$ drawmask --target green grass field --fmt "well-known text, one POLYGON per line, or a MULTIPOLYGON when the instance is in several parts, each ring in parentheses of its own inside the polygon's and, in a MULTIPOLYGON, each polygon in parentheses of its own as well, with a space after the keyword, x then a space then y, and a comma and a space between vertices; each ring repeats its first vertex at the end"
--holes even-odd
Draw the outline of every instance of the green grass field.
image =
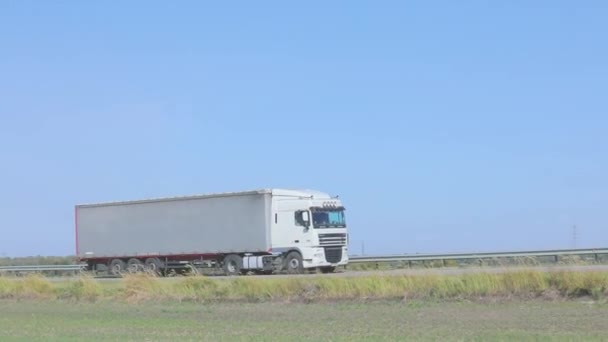
POLYGON ((356 302, 303 304, 275 303, 227 303, 223 304, 177 303, 145 303, 136 305, 116 302, 74 303, 63 301, 43 302, 2 300, 0 304, 0 341, 356 341, 425 340, 448 341, 473 340, 481 341, 496 340, 533 341, 544 340, 605 340, 608 336, 608 305, 574 301, 512 301, 499 303, 447 302, 424 301, 355 303, 356 302))

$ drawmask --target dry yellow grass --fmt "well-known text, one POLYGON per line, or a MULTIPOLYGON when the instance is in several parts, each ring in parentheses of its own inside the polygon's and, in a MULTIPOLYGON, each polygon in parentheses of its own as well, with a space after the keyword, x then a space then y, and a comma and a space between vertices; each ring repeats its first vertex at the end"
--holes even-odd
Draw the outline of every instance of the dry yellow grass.
POLYGON ((45 278, 33 275, 22 279, 0 278, 0 299, 73 300, 79 301, 112 300, 132 302, 159 301, 193 301, 197 302, 216 301, 322 301, 376 299, 473 299, 493 297, 506 298, 536 298, 545 296, 549 298, 567 298, 590 296, 601 301, 608 293, 608 272, 565 272, 516 271, 496 274, 482 273, 455 275, 435 275, 332 277, 317 276, 286 278, 267 278, 239 277, 232 279, 215 279, 199 276, 195 276, 169 281, 143 274, 126 276, 117 286, 111 287, 106 283, 100 283, 93 279, 85 277, 61 283, 53 283, 45 278))

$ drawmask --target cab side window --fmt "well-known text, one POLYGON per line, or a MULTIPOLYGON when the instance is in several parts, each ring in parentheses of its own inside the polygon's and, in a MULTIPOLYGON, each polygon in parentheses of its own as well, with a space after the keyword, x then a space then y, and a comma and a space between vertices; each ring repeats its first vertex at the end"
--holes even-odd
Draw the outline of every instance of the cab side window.
POLYGON ((304 212, 302 211, 296 211, 295 214, 295 222, 296 226, 305 226, 302 213, 304 212))

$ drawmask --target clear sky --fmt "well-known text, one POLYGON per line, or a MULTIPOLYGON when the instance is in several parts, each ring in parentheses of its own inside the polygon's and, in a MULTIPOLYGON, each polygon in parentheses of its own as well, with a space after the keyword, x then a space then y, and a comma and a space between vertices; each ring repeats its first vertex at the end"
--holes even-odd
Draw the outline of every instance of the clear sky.
POLYGON ((353 253, 360 253, 363 240, 367 254, 572 248, 572 225, 578 225, 577 247, 608 247, 608 2, 604 1, 351 1, 263 2, 137 1, 0 1, 0 255, 66 255, 74 253, 73 205, 82 203, 277 187, 317 189, 339 195, 347 206, 353 253))

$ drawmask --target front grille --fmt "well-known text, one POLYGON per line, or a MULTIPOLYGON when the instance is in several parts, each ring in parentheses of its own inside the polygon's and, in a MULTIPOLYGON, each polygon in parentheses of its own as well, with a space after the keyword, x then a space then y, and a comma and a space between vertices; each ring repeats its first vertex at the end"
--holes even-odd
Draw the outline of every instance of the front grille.
POLYGON ((327 262, 333 263, 337 263, 341 261, 342 259, 342 248, 329 247, 325 247, 325 257, 327 262))
POLYGON ((346 234, 344 233, 338 233, 334 234, 319 234, 319 242, 320 246, 342 246, 346 245, 346 234))

